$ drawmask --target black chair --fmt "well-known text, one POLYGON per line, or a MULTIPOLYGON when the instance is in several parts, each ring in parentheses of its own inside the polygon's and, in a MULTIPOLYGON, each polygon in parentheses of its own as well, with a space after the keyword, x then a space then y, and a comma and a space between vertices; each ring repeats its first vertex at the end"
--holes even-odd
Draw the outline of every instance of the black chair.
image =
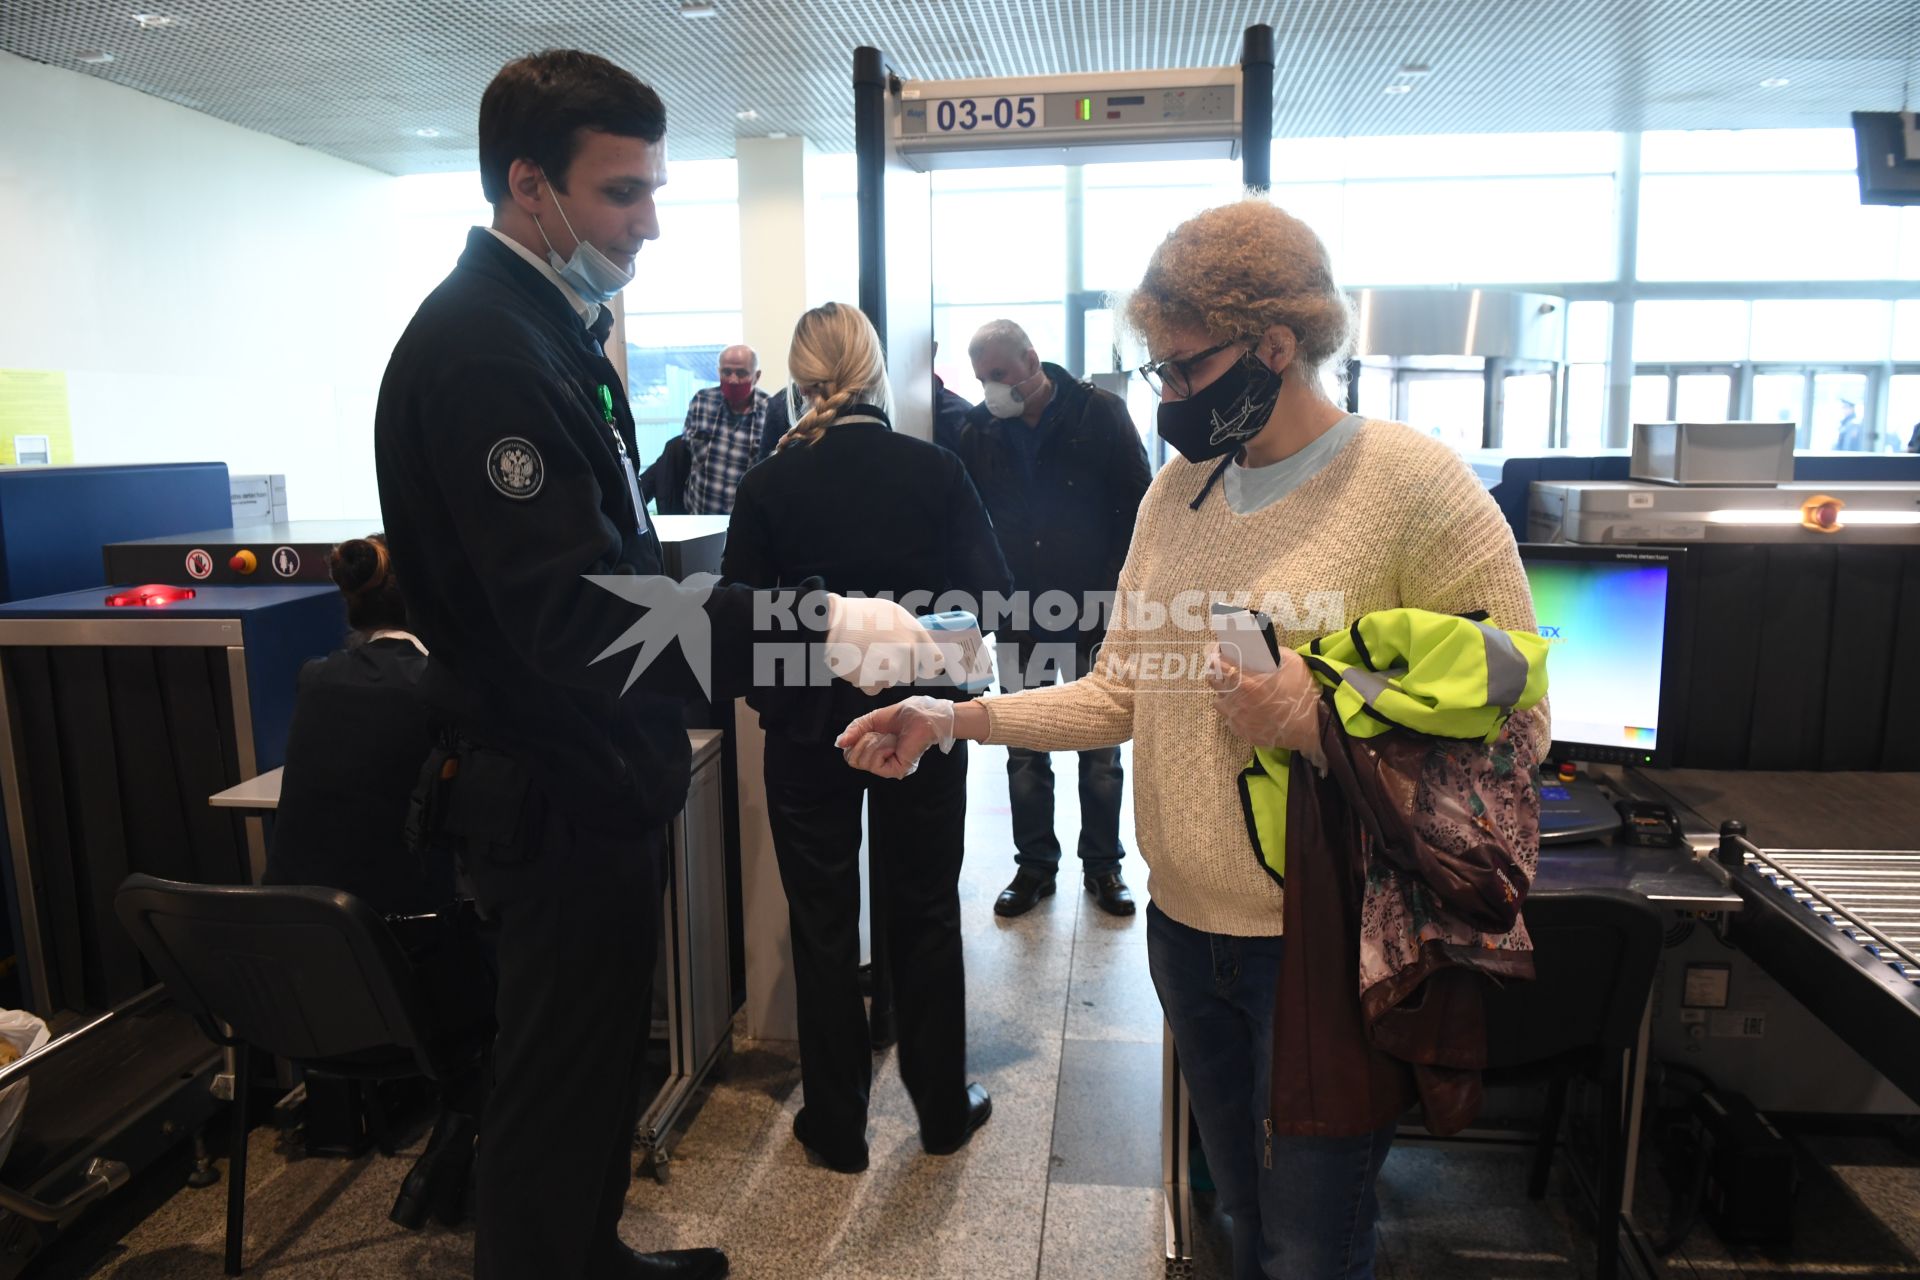
POLYGON ((1622 890, 1540 892, 1527 898, 1523 915, 1535 948, 1537 980, 1489 989, 1486 999, 1489 1068, 1483 1078, 1489 1087, 1547 1081, 1549 1094, 1528 1187, 1531 1198, 1543 1197, 1565 1107, 1569 1080, 1577 1075, 1597 1082, 1601 1093, 1597 1177, 1594 1189, 1598 1280, 1614 1280, 1618 1273, 1618 1232, 1627 1172, 1627 1093, 1640 1031, 1662 949, 1664 924, 1661 912, 1645 897, 1622 890))
POLYGON ((422 990, 412 961, 382 917, 353 895, 320 888, 191 885, 135 874, 122 883, 114 901, 119 919, 172 996, 214 1042, 234 1048, 236 1061, 225 1253, 226 1274, 242 1274, 248 1101, 255 1050, 341 1076, 377 1080, 423 1075, 436 1079, 478 1060, 487 1045, 482 1029, 444 1030, 422 990))

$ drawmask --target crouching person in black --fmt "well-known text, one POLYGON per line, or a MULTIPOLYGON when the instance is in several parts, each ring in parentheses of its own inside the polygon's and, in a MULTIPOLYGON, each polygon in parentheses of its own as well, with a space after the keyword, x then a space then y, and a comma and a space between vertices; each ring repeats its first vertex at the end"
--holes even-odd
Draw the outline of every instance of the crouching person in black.
MULTIPOLYGON (((330 556, 330 574, 345 596, 352 634, 346 647, 307 664, 300 676, 265 883, 323 886, 350 893, 387 918, 415 960, 423 991, 443 1032, 469 1038, 492 1023, 493 979, 481 948, 458 923, 451 862, 407 849, 404 835, 411 794, 439 735, 439 720, 421 693, 429 655, 408 627, 407 607, 382 534, 340 543, 330 556)), ((418 1229, 430 1213, 455 1226, 463 1216, 487 1074, 483 1062, 442 1080, 442 1111, 426 1150, 408 1176, 389 1216, 400 1225, 418 1229)))

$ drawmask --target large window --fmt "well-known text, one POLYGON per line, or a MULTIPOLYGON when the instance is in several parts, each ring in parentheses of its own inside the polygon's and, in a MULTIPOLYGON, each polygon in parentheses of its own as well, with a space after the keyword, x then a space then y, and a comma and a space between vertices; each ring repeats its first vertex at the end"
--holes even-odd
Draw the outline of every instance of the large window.
POLYGON ((1233 200, 1240 194, 1240 164, 1234 160, 1204 160, 1154 163, 1095 165, 1084 169, 1084 283, 1089 289, 1122 290, 1137 284, 1154 249, 1175 226, 1201 210, 1233 200))
POLYGON ((1606 280, 1613 274, 1617 139, 1608 134, 1539 134, 1277 141, 1273 154, 1274 199, 1318 230, 1333 256, 1338 277, 1349 286, 1517 283, 1606 280))
POLYGON ((741 340, 741 286, 737 168, 734 160, 674 162, 658 198, 662 240, 644 247, 637 261, 635 278, 625 291, 628 382, 641 464, 651 461, 683 426, 687 405, 696 389, 717 384, 717 357, 725 347, 741 340))
POLYGON ((989 320, 1008 318, 1023 326, 1043 360, 1066 364, 1067 227, 1064 167, 1040 167, 939 171, 934 174, 931 229, 934 292, 933 335, 940 348, 935 368, 949 388, 974 403, 984 395, 971 369, 967 349, 972 335, 989 320))
MULTIPOLYGON (((1273 146, 1274 199, 1321 234, 1347 287, 1537 287, 1568 298, 1564 362, 1556 373, 1508 368, 1491 401, 1501 406, 1507 448, 1599 448, 1623 419, 1742 417, 1795 421, 1803 448, 1903 449, 1920 417, 1920 296, 1920 234, 1920 210, 1860 206, 1848 129, 1642 134, 1637 193, 1620 191, 1621 137, 1602 133, 1283 140, 1273 146), (1636 195, 1639 217, 1627 238, 1617 222, 1623 194, 1636 195), (1630 324, 1632 368, 1612 368, 1615 342, 1630 324), (1636 246, 1632 279, 1617 278, 1626 241, 1636 246)), ((1180 220, 1238 195, 1239 162, 1213 161, 941 171, 931 178, 936 369, 959 394, 978 400, 965 346, 981 323, 1009 317, 1027 328, 1043 358, 1092 374, 1137 362, 1105 299, 1136 284, 1155 247, 1180 220)), ((741 300, 736 173, 733 161, 677 163, 660 199, 664 244, 647 248, 626 297, 631 388, 648 457, 679 427, 689 395, 713 380, 717 350, 739 338, 741 300)), ((1477 371, 1429 367, 1363 373, 1361 397, 1465 448, 1479 444, 1489 397, 1477 371)), ((808 157, 808 299, 857 300, 854 167, 849 155, 808 157)), ((423 292, 453 260, 462 227, 486 217, 473 174, 414 179, 402 226, 423 292)), ((1150 431, 1150 402, 1139 399, 1137 418, 1150 431)))
POLYGON ((1851 131, 1838 129, 1731 132, 1650 133, 1643 136, 1638 245, 1639 279, 1649 281, 1755 281, 1920 279, 1920 210, 1861 205, 1851 131))
POLYGON ((1909 433, 1902 430, 1909 381, 1920 369, 1900 360, 1895 309, 1910 304, 1871 299, 1762 298, 1751 301, 1643 301, 1636 305, 1631 420, 1712 421, 1734 419, 1793 422, 1801 450, 1878 452, 1904 450, 1909 433))

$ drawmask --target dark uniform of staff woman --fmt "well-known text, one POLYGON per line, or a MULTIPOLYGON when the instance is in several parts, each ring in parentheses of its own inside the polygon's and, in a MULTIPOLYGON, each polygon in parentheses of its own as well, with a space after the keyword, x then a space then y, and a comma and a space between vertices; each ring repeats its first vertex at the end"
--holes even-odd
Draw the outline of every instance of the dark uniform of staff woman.
MULTIPOLYGON (((353 634, 347 646, 303 667, 287 744, 284 780, 263 881, 268 884, 325 886, 352 893, 386 918, 439 916, 398 925, 437 1021, 446 1033, 484 1032, 491 1022, 494 993, 490 962, 452 907, 454 888, 451 865, 424 860, 405 845, 409 804, 423 761, 439 742, 440 720, 420 691, 430 658, 409 627, 406 603, 381 534, 335 546, 329 560, 330 575, 343 594, 353 634)), ((462 1220, 488 1073, 484 1062, 450 1072, 442 1081, 442 1111, 426 1149, 406 1177, 389 1217, 398 1224, 417 1230, 431 1213, 450 1227, 462 1220)))
POLYGON ((629 1277, 721 1277, 728 1263, 716 1249, 636 1254, 616 1234, 630 1171, 660 905, 657 871, 667 822, 683 806, 691 763, 682 700, 744 693, 758 626, 783 643, 824 637, 860 659, 877 644, 925 651, 930 637, 897 605, 820 596, 795 610, 748 590, 662 580, 660 546, 638 497, 633 422, 619 376, 603 350, 613 296, 631 280, 635 255, 659 231, 653 193, 664 180, 665 108, 652 90, 602 58, 558 50, 508 64, 483 95, 478 128, 482 185, 495 210, 492 228, 475 228, 453 273, 428 297, 395 348, 381 389, 374 431, 380 489, 395 564, 407 583, 413 627, 433 654, 428 693, 471 741, 446 804, 443 839, 459 849, 495 936, 499 970, 494 1086, 478 1154, 477 1280, 624 1280, 629 1277))
MULTIPOLYGON (((965 748, 927 759, 907 783, 869 786, 875 779, 850 767, 833 741, 849 719, 907 695, 900 689, 871 696, 837 681, 799 696, 749 694, 767 729, 765 768, 770 823, 791 920, 805 1106, 794 1120, 794 1134, 818 1161, 849 1174, 868 1167, 866 1128, 872 1061, 858 981, 861 807, 867 805, 876 873, 885 883, 884 938, 895 983, 901 1076, 918 1111, 924 1148, 933 1155, 954 1152, 990 1114, 986 1090, 966 1082, 966 1025, 958 879, 964 848, 965 748)), ((729 580, 779 587, 818 577, 833 589, 933 602, 951 592, 973 601, 1011 590, 1011 579, 986 512, 960 460, 942 448, 892 432, 884 353, 871 323, 853 307, 830 303, 803 316, 794 333, 788 370, 810 406, 770 458, 747 473, 736 496, 722 571, 729 580)))

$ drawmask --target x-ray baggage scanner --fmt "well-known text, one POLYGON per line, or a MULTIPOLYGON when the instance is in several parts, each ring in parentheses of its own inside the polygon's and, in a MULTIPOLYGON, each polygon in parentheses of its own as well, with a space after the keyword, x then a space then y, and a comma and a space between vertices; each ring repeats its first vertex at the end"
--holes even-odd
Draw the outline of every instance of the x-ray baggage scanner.
MULTIPOLYGON (((932 315, 930 171, 937 169, 1239 157, 1246 186, 1264 190, 1270 183, 1274 61, 1273 29, 1260 25, 1246 29, 1240 66, 938 81, 913 80, 876 47, 855 50, 854 77, 861 308, 875 325, 887 352, 889 379, 896 388, 927 386, 932 378, 932 315)), ((924 439, 931 439, 931 397, 906 395, 896 404, 895 428, 924 439)))

